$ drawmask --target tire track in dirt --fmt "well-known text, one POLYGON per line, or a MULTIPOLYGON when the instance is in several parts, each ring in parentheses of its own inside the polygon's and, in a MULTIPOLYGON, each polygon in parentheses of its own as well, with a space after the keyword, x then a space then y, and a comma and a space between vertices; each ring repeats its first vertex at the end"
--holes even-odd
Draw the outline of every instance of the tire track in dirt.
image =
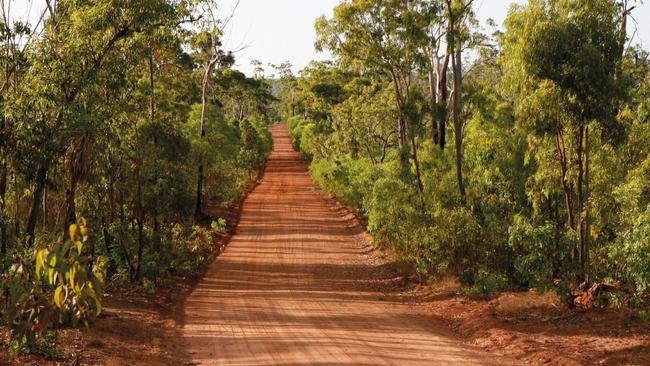
POLYGON ((182 341, 192 363, 204 365, 437 365, 510 365, 518 363, 482 351, 462 343, 451 336, 446 326, 400 300, 397 293, 385 292, 372 285, 381 275, 381 269, 365 261, 344 216, 314 186, 307 172, 307 166, 292 149, 286 125, 272 126, 274 149, 269 159, 263 180, 247 198, 236 233, 223 254, 216 261, 185 302, 182 329, 182 341))

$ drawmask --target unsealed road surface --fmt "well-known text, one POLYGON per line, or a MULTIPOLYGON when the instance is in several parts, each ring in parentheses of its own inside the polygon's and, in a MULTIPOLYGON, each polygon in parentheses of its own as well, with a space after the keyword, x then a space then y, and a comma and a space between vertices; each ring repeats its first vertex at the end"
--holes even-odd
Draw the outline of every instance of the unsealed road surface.
POLYGON ((274 145, 262 183, 247 197, 236 234, 223 254, 215 261, 205 277, 186 301, 182 324, 183 341, 192 363, 203 365, 455 365, 510 365, 515 363, 463 344, 449 335, 445 325, 428 317, 412 305, 402 304, 396 294, 386 293, 375 285, 382 269, 364 259, 364 249, 355 240, 355 233, 337 206, 316 190, 307 172, 307 166, 292 149, 286 126, 272 126, 274 145))

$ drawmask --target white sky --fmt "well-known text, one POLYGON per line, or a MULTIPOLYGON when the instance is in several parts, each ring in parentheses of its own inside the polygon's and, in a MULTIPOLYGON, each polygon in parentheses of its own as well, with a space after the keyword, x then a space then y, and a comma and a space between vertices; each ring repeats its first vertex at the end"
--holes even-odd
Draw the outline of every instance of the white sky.
MULTIPOLYGON (((256 59, 262 61, 267 72, 271 71, 269 62, 277 65, 288 60, 294 67, 294 72, 301 69, 314 59, 327 59, 330 55, 317 53, 313 46, 315 35, 313 24, 315 19, 321 15, 331 16, 332 10, 342 0, 239 0, 239 5, 226 30, 225 45, 228 49, 236 50, 236 67, 247 74, 252 74, 251 61, 256 59)), ((646 4, 637 6, 633 13, 634 20, 630 20, 629 34, 636 34, 632 43, 640 43, 646 50, 650 49, 650 0, 646 4)), ((525 3, 525 0, 475 0, 475 10, 482 25, 490 17, 500 25, 505 20, 510 3, 525 3)), ((15 17, 36 19, 46 0, 13 0, 13 13, 15 17)), ((221 0, 223 18, 229 16, 238 0, 221 0)))
MULTIPOLYGON (((227 32, 228 36, 226 45, 233 49, 238 49, 247 46, 243 51, 237 53, 237 67, 247 74, 251 73, 250 61, 256 59, 265 63, 279 64, 289 60, 297 72, 314 59, 327 59, 329 55, 316 53, 313 46, 315 35, 313 24, 315 19, 321 15, 331 16, 332 10, 342 0, 239 0, 240 2, 227 32)), ((483 26, 489 17, 501 25, 506 16, 511 3, 526 3, 526 0, 475 0, 475 11, 483 26)), ((633 43, 641 43, 647 51, 650 47, 650 0, 639 6, 632 13, 638 24, 630 21, 629 35, 634 33, 634 27, 639 28, 633 43)), ((222 12, 230 15, 237 0, 222 0, 222 12)), ((271 70, 265 66, 267 73, 271 70)))

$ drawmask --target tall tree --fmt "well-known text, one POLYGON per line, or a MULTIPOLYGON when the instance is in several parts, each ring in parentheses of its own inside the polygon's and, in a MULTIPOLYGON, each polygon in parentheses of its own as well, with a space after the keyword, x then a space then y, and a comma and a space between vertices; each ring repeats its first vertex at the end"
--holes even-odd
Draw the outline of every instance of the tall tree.
POLYGON ((582 278, 588 278, 589 268, 589 243, 590 239, 589 210, 591 200, 589 184, 590 147, 594 129, 600 130, 603 137, 608 136, 608 130, 615 127, 615 113, 620 88, 617 79, 617 68, 621 60, 620 26, 621 18, 616 4, 608 0, 584 2, 533 0, 528 5, 513 8, 506 21, 506 32, 503 38, 503 63, 510 76, 509 81, 520 93, 520 107, 534 123, 536 132, 552 141, 555 148, 560 174, 559 180, 564 192, 567 222, 570 229, 574 230, 579 239, 579 244, 574 250, 574 259, 582 278))
POLYGON ((466 193, 462 167, 463 151, 463 127, 460 117, 463 72, 462 57, 463 44, 469 39, 467 30, 465 26, 467 18, 471 13, 473 0, 446 0, 448 24, 447 34, 447 40, 448 54, 451 55, 451 65, 453 78, 452 99, 452 113, 454 125, 455 160, 456 166, 456 175, 458 190, 463 203, 465 200, 466 193))
MULTIPOLYGON (((208 95, 210 84, 215 68, 222 67, 227 67, 233 64, 234 60, 232 52, 227 52, 222 49, 221 37, 223 33, 222 28, 227 21, 220 20, 217 13, 217 5, 216 1, 207 1, 201 6, 202 12, 202 29, 200 33, 196 34, 192 43, 201 55, 203 67, 203 74, 201 86, 202 90, 201 97, 201 119, 199 135, 204 138, 206 134, 206 121, 208 102, 208 95)), ((199 221, 203 215, 203 188, 205 173, 203 164, 199 164, 198 169, 196 198, 195 211, 195 220, 199 221)))

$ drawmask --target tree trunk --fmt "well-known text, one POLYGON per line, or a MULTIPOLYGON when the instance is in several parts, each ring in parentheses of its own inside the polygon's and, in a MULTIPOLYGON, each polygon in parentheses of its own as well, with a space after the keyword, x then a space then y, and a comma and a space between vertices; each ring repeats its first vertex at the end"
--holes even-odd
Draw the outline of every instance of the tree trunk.
POLYGON ((120 210, 119 212, 120 216, 119 238, 120 244, 125 254, 125 258, 129 269, 129 277, 132 282, 134 277, 133 278, 134 269, 130 253, 126 245, 126 235, 125 231, 126 223, 126 216, 124 207, 125 205, 124 188, 122 185, 119 190, 119 202, 118 202, 120 210))
POLYGON ((577 220, 577 233, 579 237, 580 246, 578 253, 578 263, 581 270, 584 270, 584 242, 585 238, 584 223, 584 160, 583 152, 584 134, 584 126, 579 126, 576 138, 576 161, 578 169, 577 186, 577 207, 576 211, 578 219, 577 220))
POLYGON ((2 164, 0 168, 0 207, 4 213, 6 205, 6 193, 7 189, 8 171, 8 166, 7 159, 8 161, 7 153, 5 152, 2 160, 2 164))
POLYGON ((110 225, 106 219, 107 218, 103 218, 102 223, 102 228, 103 236, 105 247, 106 252, 109 259, 112 263, 111 247, 111 243, 112 239, 110 235, 109 229, 109 225, 110 225))
MULTIPOLYGON (((48 207, 48 193, 47 184, 44 189, 42 207, 42 217, 41 221, 42 225, 42 230, 44 233, 47 227, 48 207)), ((46 179, 47 181, 47 176, 46 179)))
POLYGON ((113 223, 115 219, 116 206, 115 199, 115 178, 112 163, 111 155, 109 154, 108 189, 107 196, 108 194, 108 210, 109 208, 108 217, 108 223, 109 225, 113 223))
MULTIPOLYGON (((17 173, 14 169, 13 173, 13 177, 14 185, 13 183, 14 193, 14 228, 15 236, 18 237, 20 236, 20 219, 19 221, 20 213, 20 200, 18 182, 17 177, 17 173)), ((31 212, 30 215, 31 218, 31 212)))
POLYGON ((67 178, 65 199, 66 205, 66 210, 64 218, 63 237, 69 238, 69 226, 77 222, 76 211, 76 205, 75 201, 78 184, 86 177, 89 166, 89 157, 91 153, 92 147, 94 141, 92 137, 85 135, 78 141, 72 144, 70 152, 66 162, 66 170, 67 178))
POLYGON ((136 177, 137 181, 136 194, 137 221, 138 229, 138 253, 136 267, 136 274, 135 276, 137 281, 141 281, 141 270, 143 250, 144 245, 143 228, 145 218, 142 200, 142 187, 140 173, 140 169, 138 166, 136 169, 136 177))
POLYGON ((556 148, 558 152, 558 157, 560 165, 561 173, 561 184, 564 192, 566 209, 567 209, 567 217, 569 228, 576 231, 576 227, 574 219, 573 194, 573 189, 569 184, 567 178, 568 169, 568 165, 566 154, 566 149, 563 138, 561 132, 556 133, 556 148))
POLYGON ((424 198, 424 187, 422 182, 421 175, 420 166, 417 152, 417 148, 414 129, 415 128, 412 122, 409 131, 410 129, 410 137, 412 149, 412 156, 414 163, 416 174, 417 185, 420 196, 422 203, 424 198))
POLYGON ((585 201, 585 230, 583 247, 584 255, 583 253, 584 263, 585 281, 590 281, 590 273, 589 254, 591 233, 590 216, 590 173, 589 169, 590 161, 590 147, 589 128, 587 125, 585 135, 585 188, 586 194, 585 201))
POLYGON ((447 39, 449 52, 451 55, 451 60, 453 75, 453 85, 452 104, 455 140, 455 149, 456 177, 461 202, 464 206, 466 193, 463 179, 462 166, 462 125, 460 119, 461 89, 462 79, 462 52, 460 42, 457 42, 456 35, 456 21, 461 18, 459 14, 458 18, 454 13, 451 0, 446 0, 448 16, 448 35, 447 39))
MULTIPOLYGON (((154 74, 155 70, 153 56, 153 49, 149 56, 149 69, 150 93, 150 104, 149 108, 150 120, 153 126, 155 115, 155 93, 154 74)), ((160 252, 160 245, 161 243, 158 207, 158 198, 157 196, 153 203, 152 217, 153 223, 152 227, 153 235, 153 241, 154 247, 157 252, 160 252)), ((154 132, 153 142, 155 146, 158 144, 157 136, 154 132)), ((158 174, 155 171, 154 174, 158 174)))
POLYGON ((462 125, 460 119, 461 87, 461 72, 462 68, 461 59, 461 51, 454 48, 452 64, 454 82, 453 95, 453 110, 455 150, 456 173, 457 183, 461 201, 464 205, 466 195, 462 170, 462 146, 463 136, 462 125))
MULTIPOLYGON (((206 64, 202 85, 202 98, 200 132, 201 139, 205 138, 206 132, 205 125, 206 127, 207 98, 207 89, 209 85, 210 74, 214 66, 219 59, 215 57, 206 64)), ((201 220, 203 213, 203 204, 202 206, 203 192, 202 194, 204 175, 204 165, 200 161, 198 169, 198 176, 195 212, 195 221, 197 222, 201 220)))
POLYGON ((49 166, 47 163, 41 163, 36 174, 36 187, 34 192, 32 204, 26 228, 26 233, 27 243, 29 246, 33 245, 35 238, 35 230, 44 191, 46 182, 46 178, 49 166))
POLYGON ((69 238, 69 232, 68 228, 77 221, 76 216, 76 209, 75 200, 77 184, 77 177, 70 177, 68 182, 68 186, 66 189, 65 196, 66 208, 64 220, 64 224, 63 228, 64 238, 69 238))
POLYGON ((8 164, 7 162, 8 158, 6 150, 5 150, 3 155, 2 164, 0 168, 0 209, 2 213, 2 221, 0 224, 0 254, 5 254, 7 250, 7 230, 6 226, 7 222, 6 205, 6 197, 8 174, 8 164))
POLYGON ((434 71, 437 67, 438 62, 434 62, 433 59, 438 57, 436 55, 432 55, 428 72, 429 93, 430 101, 430 108, 431 138, 434 145, 438 144, 438 114, 439 112, 437 108, 437 82, 434 75, 434 71))
POLYGON ((437 129, 438 133, 437 140, 433 142, 438 144, 441 149, 444 149, 446 144, 446 131, 447 109, 447 100, 448 96, 447 85, 447 73, 450 56, 449 53, 446 53, 443 62, 438 65, 436 69, 436 98, 438 125, 437 129))

